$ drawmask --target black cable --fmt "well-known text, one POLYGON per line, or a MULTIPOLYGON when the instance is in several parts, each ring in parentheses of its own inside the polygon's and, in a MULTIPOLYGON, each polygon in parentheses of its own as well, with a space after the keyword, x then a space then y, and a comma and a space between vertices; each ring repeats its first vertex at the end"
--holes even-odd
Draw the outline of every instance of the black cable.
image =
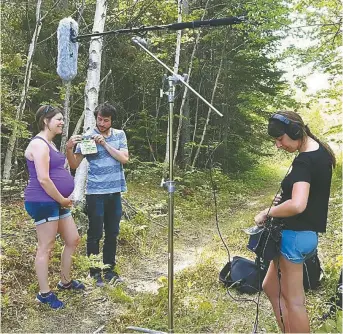
POLYGON ((212 188, 213 198, 214 198, 215 212, 216 225, 218 233, 227 251, 228 255, 229 262, 231 262, 230 252, 228 247, 225 242, 222 236, 219 226, 218 214, 218 210, 216 196, 216 188, 213 180, 212 173, 212 166, 213 152, 210 157, 210 166, 209 171, 210 169, 210 179, 212 188))
MULTIPOLYGON (((279 287, 279 293, 278 300, 280 316, 280 319, 283 326, 283 331, 285 334, 285 325, 283 319, 281 305, 281 273, 279 261, 280 261, 280 256, 278 256, 277 265, 277 272, 279 287)), ((282 186, 282 182, 281 181, 280 186, 274 197, 270 206, 267 213, 267 216, 269 216, 269 213, 278 194, 282 186)), ((290 170, 297 155, 296 156, 293 161, 290 165, 286 173, 284 178, 287 176, 290 170)))
MULTIPOLYGON (((211 153, 208 161, 210 162, 209 166, 210 174, 210 178, 213 195, 214 196, 215 212, 216 224, 219 235, 228 253, 229 261, 230 263, 231 261, 229 249, 224 240, 221 233, 219 226, 218 213, 216 197, 215 188, 216 188, 213 180, 212 173, 212 168, 213 154, 215 150, 221 143, 220 142, 217 146, 211 153)), ((252 302, 256 304, 256 308, 257 308, 255 320, 254 324, 253 333, 257 333, 258 319, 259 307, 259 303, 261 292, 261 290, 259 290, 257 302, 253 299, 247 298, 236 298, 231 294, 230 289, 235 285, 241 283, 241 280, 239 280, 227 287, 227 293, 234 301, 239 302, 252 302)), ((258 268, 259 272, 259 276, 260 274, 260 268, 258 268)), ((209 150, 209 144, 208 146, 208 152, 209 150)), ((260 282, 260 277, 259 279, 259 284, 260 282)))
POLYGON ((283 326, 283 332, 286 333, 284 321, 282 312, 281 303, 281 278, 280 261, 280 257, 279 255, 277 262, 277 274, 279 285, 279 297, 278 295, 279 301, 279 305, 280 319, 283 326))
POLYGON ((260 298, 261 294, 261 288, 260 290, 261 284, 261 261, 259 257, 257 258, 258 274, 258 286, 259 288, 257 300, 256 313, 253 330, 253 333, 257 333, 258 325, 259 307, 260 298))
MULTIPOLYGON (((213 156, 214 152, 218 147, 222 143, 219 143, 212 151, 209 156, 208 162, 210 162, 209 166, 211 186, 214 200, 215 207, 215 211, 216 225, 220 238, 226 249, 228 254, 229 262, 231 262, 231 259, 229 249, 225 242, 223 238, 219 227, 218 214, 217 202, 216 197, 216 187, 213 180, 212 173, 212 168, 213 156)), ((257 333, 258 323, 259 309, 259 305, 261 293, 261 289, 259 289, 258 294, 257 301, 250 299, 246 298, 242 299, 234 298, 230 293, 229 289, 242 281, 238 281, 227 287, 227 293, 234 301, 238 302, 242 302, 247 301, 254 302, 256 305, 256 314, 253 329, 253 333, 257 333)), ((281 305, 281 272, 280 268, 279 263, 280 258, 278 257, 277 267, 277 271, 279 286, 279 305, 280 317, 284 332, 285 332, 285 325, 283 319, 281 305)), ((282 181, 276 193, 268 210, 267 217, 282 186, 282 181)), ((261 284, 261 264, 259 256, 257 262, 259 274, 259 288, 261 284)), ((291 163, 286 173, 284 178, 287 176, 294 162, 291 163)), ((209 152, 209 144, 207 149, 209 152)), ((295 160, 296 156, 293 161, 295 160)))

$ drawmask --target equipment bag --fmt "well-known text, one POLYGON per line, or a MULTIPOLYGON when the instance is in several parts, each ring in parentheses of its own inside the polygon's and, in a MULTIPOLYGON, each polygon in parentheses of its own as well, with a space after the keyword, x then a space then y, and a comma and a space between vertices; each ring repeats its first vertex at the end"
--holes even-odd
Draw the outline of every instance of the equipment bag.
POLYGON ((309 258, 304 262, 303 269, 303 281, 304 289, 305 291, 312 290, 316 289, 319 285, 320 283, 320 279, 322 271, 320 264, 320 262, 318 257, 317 250, 314 255, 309 258))
POLYGON ((279 255, 280 251, 281 238, 282 232, 282 225, 281 220, 269 217, 263 228, 259 228, 253 227, 244 231, 249 235, 249 240, 247 248, 253 252, 257 255, 257 257, 261 258, 265 261, 270 261, 274 258, 279 255))
MULTIPOLYGON (((269 266, 269 261, 261 262, 258 258, 254 261, 242 257, 234 256, 233 261, 228 262, 220 272, 219 279, 224 285, 228 287, 232 286, 242 293, 252 294, 262 290, 262 283, 263 281, 269 266), (260 274, 258 269, 258 268, 260 268, 260 274)), ((316 252, 315 254, 304 262, 303 275, 303 282, 305 291, 316 289, 319 286, 320 278, 322 271, 319 259, 316 252)), ((282 278, 282 271, 281 276, 282 278)))
POLYGON ((262 289, 262 283, 266 273, 268 267, 261 263, 257 260, 255 262, 248 259, 242 258, 244 257, 234 256, 232 262, 228 262, 221 271, 219 275, 219 280, 223 283, 228 287, 232 286, 242 293, 252 294, 257 292, 262 289))

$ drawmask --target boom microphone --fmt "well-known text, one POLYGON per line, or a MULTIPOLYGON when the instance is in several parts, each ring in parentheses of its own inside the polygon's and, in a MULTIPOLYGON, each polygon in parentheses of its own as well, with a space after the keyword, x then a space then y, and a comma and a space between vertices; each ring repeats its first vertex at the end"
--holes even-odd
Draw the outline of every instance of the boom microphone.
POLYGON ((58 45, 57 68, 57 72, 63 81, 70 81, 76 76, 77 72, 78 45, 79 44, 75 41, 78 31, 78 26, 77 22, 70 17, 61 20, 58 27, 57 32, 58 45))
POLYGON ((79 40, 85 38, 93 37, 98 36, 102 36, 116 34, 137 33, 150 31, 165 30, 180 30, 189 28, 190 29, 198 28, 202 26, 216 26, 231 25, 243 23, 246 19, 243 15, 238 17, 229 17, 217 19, 205 20, 200 20, 189 22, 174 23, 166 25, 145 26, 137 27, 133 27, 116 30, 101 32, 103 33, 96 33, 81 35, 77 36, 74 40, 79 40))
POLYGON ((190 29, 194 28, 198 28, 202 26, 217 26, 230 25, 242 23, 243 19, 239 17, 228 17, 226 18, 215 19, 207 20, 199 20, 191 22, 185 22, 170 24, 166 27, 170 30, 180 30, 189 28, 190 29))

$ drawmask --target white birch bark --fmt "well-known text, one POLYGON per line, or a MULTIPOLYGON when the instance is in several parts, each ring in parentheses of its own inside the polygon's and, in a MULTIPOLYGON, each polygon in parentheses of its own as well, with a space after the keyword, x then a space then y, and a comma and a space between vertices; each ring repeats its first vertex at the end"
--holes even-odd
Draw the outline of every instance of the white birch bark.
POLYGON ((15 121, 13 124, 13 129, 10 137, 5 156, 3 172, 2 178, 5 182, 9 180, 12 166, 12 158, 15 145, 17 137, 18 128, 18 124, 22 117, 25 108, 26 102, 26 98, 31 78, 31 74, 32 68, 33 58, 37 43, 38 38, 41 30, 42 25, 41 16, 41 8, 42 0, 38 0, 36 8, 36 22, 34 31, 29 48, 26 66, 23 86, 21 94, 20 102, 16 110, 15 121))
MULTIPOLYGON (((175 54, 173 72, 177 74, 178 72, 180 55, 182 31, 178 29, 177 33, 177 37, 175 54)), ((167 137, 166 142, 166 151, 165 158, 164 163, 166 167, 169 162, 169 125, 170 127, 169 120, 168 121, 167 137)), ((183 0, 178 0, 178 21, 176 22, 181 23, 182 21, 182 14, 183 0)))
MULTIPOLYGON (((174 159, 174 163, 175 163, 178 152, 179 144, 180 140, 181 130, 183 122, 183 112, 188 92, 188 87, 185 86, 184 89, 182 100, 179 113, 179 122, 177 131, 176 136, 175 144, 174 159)), ((197 32, 197 33, 192 53, 190 60, 189 67, 187 75, 187 83, 189 82, 192 70, 194 57, 199 43, 201 31, 200 28, 197 32)), ((210 0, 207 0, 205 7, 204 12, 201 19, 202 21, 204 19, 209 1, 210 0)))
MULTIPOLYGON (((103 37, 96 36, 91 38, 89 50, 89 64, 87 74, 87 80, 85 90, 85 103, 84 110, 85 114, 84 125, 84 131, 95 127, 94 111, 98 103, 100 83, 101 62, 101 58, 103 47, 103 37)), ((84 158, 76 172, 75 179, 75 187, 73 195, 73 200, 76 202, 80 202, 84 197, 88 166, 88 162, 84 158)), ((97 0, 92 33, 102 33, 104 30, 107 8, 107 0, 97 0)))

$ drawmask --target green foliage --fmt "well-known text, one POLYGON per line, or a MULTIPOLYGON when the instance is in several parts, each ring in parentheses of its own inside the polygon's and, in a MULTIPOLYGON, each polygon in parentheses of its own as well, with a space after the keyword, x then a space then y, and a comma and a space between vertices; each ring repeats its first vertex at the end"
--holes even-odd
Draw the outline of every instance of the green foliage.
MULTIPOLYGON (((276 67, 276 58, 273 54, 281 38, 272 33, 288 24, 289 7, 282 1, 260 1, 252 6, 237 0, 233 3, 219 4, 205 8, 202 3, 190 3, 183 19, 188 20, 235 15, 247 14, 248 20, 243 24, 228 28, 202 29, 191 75, 191 84, 202 82, 200 92, 209 100, 223 53, 223 68, 216 94, 215 105, 228 104, 230 109, 230 117, 224 122, 215 117, 211 118, 205 142, 223 141, 224 147, 219 150, 217 158, 225 172, 246 170, 253 166, 258 157, 257 151, 259 144, 251 135, 255 126, 251 118, 255 115, 262 116, 258 122, 262 122, 265 116, 262 110, 275 105, 281 101, 292 104, 291 98, 286 102, 284 91, 287 87, 280 79, 282 73, 276 67), (223 45, 227 45, 227 52, 222 53, 223 45), (250 145, 244 145, 246 140, 250 145)), ((124 126, 128 135, 130 154, 142 161, 155 161, 157 170, 160 162, 164 160, 168 105, 167 99, 156 99, 164 71, 151 57, 138 51, 122 37, 107 36, 104 40, 104 49, 102 63, 102 77, 113 71, 101 85, 100 101, 109 101, 115 104, 118 111, 114 126, 120 128, 124 126)), ((71 14, 79 4, 72 0, 57 10, 47 11, 54 3, 48 0, 41 10, 48 14, 42 23, 42 28, 33 63, 32 76, 27 105, 21 125, 20 147, 26 146, 27 140, 33 132, 34 112, 43 101, 63 106, 65 90, 57 75, 55 62, 57 49, 55 34, 58 20, 71 14)), ((4 139, 11 133, 11 115, 21 93, 26 53, 35 20, 35 5, 30 3, 24 5, 15 0, 21 11, 12 3, 5 2, 3 10, 4 24, 3 36, 4 82, 3 99, 9 108, 4 108, 4 139), (27 45, 23 49, 18 45, 27 45)), ((123 3, 108 1, 108 15, 106 23, 108 30, 129 26, 167 24, 176 21, 177 11, 176 2, 153 0, 148 3, 130 0, 123 3)), ((73 130, 84 108, 83 96, 88 58, 86 44, 81 42, 79 51, 78 70, 79 75, 73 80, 70 132, 73 130)), ((175 34, 155 33, 149 35, 152 42, 151 50, 168 64, 174 62, 175 34)), ((189 100, 190 120, 189 132, 194 131, 196 122, 195 141, 197 144, 204 125, 207 107, 192 96, 189 100)), ((180 60, 180 73, 188 70, 197 30, 184 30, 182 37, 182 48, 180 60)), ((93 21, 94 1, 83 10, 79 28, 82 35, 87 30, 84 24, 93 21)), ((181 102, 182 89, 177 87, 175 106, 176 115, 181 102)), ((182 163, 184 153, 180 149, 177 164, 182 163)), ((201 157, 197 163, 202 168, 207 162, 201 157)), ((21 159, 19 169, 25 168, 21 159)), ((4 140, 2 144, 4 149, 8 141, 4 140)), ((23 149, 18 153, 22 159, 23 149)), ((192 140, 190 135, 185 144, 192 140)), ((133 169, 133 176, 139 172, 133 169)))
POLYGON ((125 169, 127 180, 138 181, 144 180, 149 182, 153 181, 157 181, 159 177, 161 177, 163 170, 163 163, 144 162, 140 161, 137 157, 131 155, 129 162, 125 165, 125 169))
POLYGON ((132 303, 133 298, 130 296, 124 291, 122 286, 117 286, 112 289, 110 289, 108 290, 108 294, 111 299, 114 303, 121 303, 123 304, 128 303, 132 303))
POLYGON ((335 319, 330 319, 332 318, 327 319, 323 325, 321 325, 315 333, 341 333, 342 331, 342 311, 338 311, 335 317, 335 319))
POLYGON ((145 247, 146 243, 147 232, 149 224, 148 220, 146 218, 142 213, 138 213, 132 220, 126 221, 122 221, 120 225, 119 243, 124 247, 132 250, 145 252, 146 251, 145 247))
POLYGON ((340 58, 342 41, 341 22, 342 2, 335 0, 322 1, 320 0, 311 1, 310 7, 306 1, 297 1, 293 2, 295 14, 301 14, 294 17, 297 18, 301 17, 302 20, 296 19, 295 26, 306 26, 297 32, 300 36, 304 35, 313 42, 304 52, 303 47, 299 54, 302 60, 307 63, 313 63, 315 68, 319 68, 334 75, 338 75, 342 73, 342 64, 340 58))

